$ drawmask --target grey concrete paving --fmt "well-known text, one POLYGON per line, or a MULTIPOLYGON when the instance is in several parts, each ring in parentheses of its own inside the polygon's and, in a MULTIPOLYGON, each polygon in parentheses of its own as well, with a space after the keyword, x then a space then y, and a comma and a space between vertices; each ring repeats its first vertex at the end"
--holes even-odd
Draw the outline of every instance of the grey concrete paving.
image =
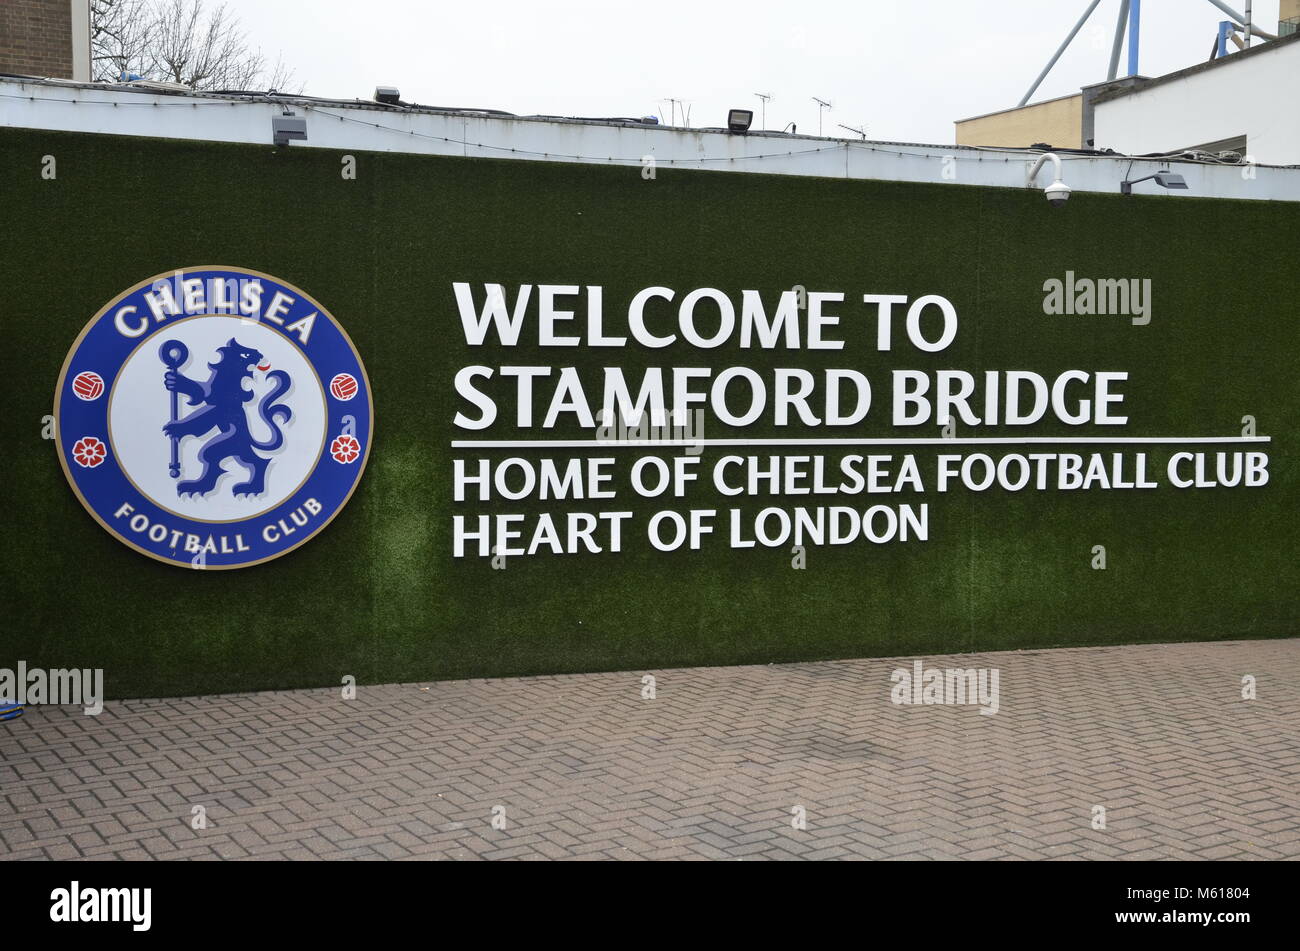
POLYGON ((892 704, 892 670, 912 667, 912 658, 359 687, 358 699, 344 702, 336 689, 109 703, 98 719, 61 707, 30 708, 22 720, 0 724, 0 859, 669 858, 755 859, 832 858, 1300 858, 1300 639, 924 657, 926 667, 997 668, 1000 711, 982 716, 976 706, 892 704), (1241 678, 1256 676, 1258 698, 1242 700, 1241 678), (656 676, 655 699, 642 698, 644 674, 656 676), (195 806, 206 812, 207 828, 191 828, 195 806), (1105 829, 1092 828, 1097 806, 1105 809, 1105 829))

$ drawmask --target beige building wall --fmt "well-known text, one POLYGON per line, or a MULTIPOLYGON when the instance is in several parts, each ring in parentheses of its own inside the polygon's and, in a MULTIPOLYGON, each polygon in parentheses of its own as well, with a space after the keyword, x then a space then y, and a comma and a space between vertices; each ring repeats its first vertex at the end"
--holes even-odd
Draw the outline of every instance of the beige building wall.
POLYGON ((1279 36, 1287 36, 1297 31, 1297 27, 1300 26, 1300 0, 1280 0, 1279 19, 1279 36))
POLYGON ((1024 147, 1037 143, 1044 143, 1063 148, 1083 148, 1083 98, 1082 93, 963 120, 956 121, 956 144, 976 146, 1024 147))

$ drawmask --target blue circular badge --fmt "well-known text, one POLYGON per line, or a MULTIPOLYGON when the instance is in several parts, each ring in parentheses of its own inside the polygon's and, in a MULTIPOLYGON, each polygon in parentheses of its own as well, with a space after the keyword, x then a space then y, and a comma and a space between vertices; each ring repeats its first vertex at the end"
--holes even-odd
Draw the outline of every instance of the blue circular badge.
POLYGON ((352 341, 325 308, 292 285, 254 270, 215 266, 182 269, 148 279, 115 298, 90 321, 71 348, 60 375, 55 401, 58 453, 63 470, 82 504, 114 536, 139 552, 170 564, 223 570, 254 565, 285 554, 318 534, 346 504, 362 476, 372 443, 373 406, 368 377, 352 341))

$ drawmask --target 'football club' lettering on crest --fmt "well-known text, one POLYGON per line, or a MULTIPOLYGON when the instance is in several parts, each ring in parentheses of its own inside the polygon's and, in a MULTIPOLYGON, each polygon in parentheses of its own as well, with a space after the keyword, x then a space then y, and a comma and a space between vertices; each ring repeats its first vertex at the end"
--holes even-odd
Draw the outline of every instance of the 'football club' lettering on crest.
POLYGON ((106 305, 82 331, 65 361, 56 392, 57 448, 64 472, 83 505, 112 534, 135 550, 170 564, 208 568, 241 568, 280 556, 311 539, 337 515, 356 488, 368 458, 372 439, 373 405, 368 378, 352 341, 328 312, 298 288, 259 272, 229 267, 199 267, 159 275, 133 287, 106 305))

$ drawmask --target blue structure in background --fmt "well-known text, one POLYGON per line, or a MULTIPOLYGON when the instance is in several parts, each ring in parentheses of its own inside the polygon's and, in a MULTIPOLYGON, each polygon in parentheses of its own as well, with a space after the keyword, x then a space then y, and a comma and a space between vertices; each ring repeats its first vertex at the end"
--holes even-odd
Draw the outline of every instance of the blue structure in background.
MULTIPOLYGON (((1114 35, 1107 80, 1114 81, 1118 75, 1120 58, 1126 34, 1128 43, 1127 76, 1132 77, 1139 74, 1140 50, 1141 0, 1121 0, 1114 35)), ((1245 34, 1244 48, 1249 48, 1253 36, 1276 40, 1276 36, 1254 26, 1251 3, 1247 3, 1245 15, 1241 14, 1221 0, 1207 1, 1232 19, 1219 23, 1216 58, 1227 55, 1227 40, 1240 30, 1245 34)), ((1084 12, 1018 104, 1021 108, 1028 103, 1040 85, 1100 4, 1101 0, 1090 0, 1084 12)))
POLYGON ((1227 43, 1228 39, 1235 31, 1235 24, 1231 21, 1220 21, 1218 38, 1217 57, 1223 57, 1228 54, 1227 43))
POLYGON ((1139 65, 1141 0, 1130 0, 1129 9, 1128 38, 1128 76, 1134 76, 1138 74, 1139 65))

